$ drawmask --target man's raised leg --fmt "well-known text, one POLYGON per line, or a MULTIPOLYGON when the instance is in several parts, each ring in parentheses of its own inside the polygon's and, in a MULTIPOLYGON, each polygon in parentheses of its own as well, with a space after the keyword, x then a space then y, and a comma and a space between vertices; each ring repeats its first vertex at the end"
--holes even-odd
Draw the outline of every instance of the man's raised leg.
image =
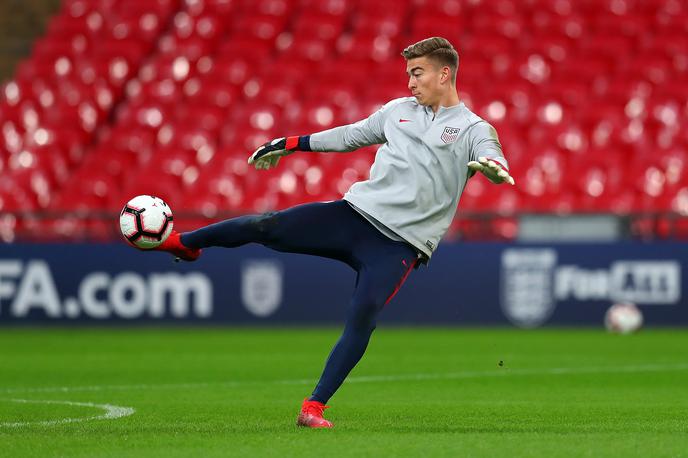
POLYGON ((347 230, 352 219, 360 218, 344 200, 331 202, 304 204, 281 211, 262 214, 241 216, 206 226, 197 230, 180 234, 173 233, 167 242, 159 248, 164 251, 169 251, 177 256, 184 251, 198 252, 201 248, 216 247, 234 248, 250 243, 258 243, 278 251, 308 254, 332 258, 351 264, 351 233, 347 230))

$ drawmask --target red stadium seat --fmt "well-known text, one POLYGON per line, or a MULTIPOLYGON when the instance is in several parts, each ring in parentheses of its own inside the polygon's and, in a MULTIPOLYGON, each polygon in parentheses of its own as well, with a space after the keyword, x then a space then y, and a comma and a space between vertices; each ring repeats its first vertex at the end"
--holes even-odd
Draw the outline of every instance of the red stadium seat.
POLYGON ((300 100, 301 96, 299 89, 297 89, 297 84, 292 81, 285 81, 282 75, 266 75, 264 78, 248 81, 244 87, 244 92, 248 100, 263 105, 274 105, 283 109, 300 100))
POLYGON ((311 11, 322 14, 345 17, 357 6, 355 0, 299 0, 299 5, 302 10, 311 11))
POLYGON ((405 23, 405 13, 397 9, 393 9, 381 14, 370 12, 362 13, 354 17, 354 34, 396 37, 402 33, 405 23))
POLYGON ((253 41, 263 42, 270 45, 274 44, 277 38, 285 29, 287 21, 286 17, 282 16, 268 15, 261 15, 257 16, 248 16, 242 21, 238 23, 232 31, 232 35, 245 39, 247 38, 253 41))
POLYGON ((145 63, 141 68, 138 77, 144 83, 162 79, 170 79, 178 83, 181 83, 190 77, 192 66, 192 62, 185 56, 168 55, 158 57, 145 63))
POLYGON ((82 14, 78 16, 63 13, 54 17, 49 23, 47 36, 73 37, 79 35, 83 35, 90 39, 99 35, 103 29, 105 24, 105 20, 102 13, 96 10, 92 10, 87 13, 82 14))
POLYGON ((275 47, 273 44, 265 41, 257 41, 249 38, 238 36, 232 36, 222 41, 218 46, 216 53, 217 61, 229 62, 237 59, 252 63, 262 63, 271 58, 275 47))
POLYGON ((255 2, 251 0, 239 0, 239 8, 246 14, 250 16, 259 15, 284 16, 288 16, 295 9, 297 1, 295 0, 264 0, 260 2, 255 2))
POLYGON ((356 98, 357 88, 351 81, 343 80, 335 80, 325 77, 318 84, 308 88, 303 96, 308 99, 314 101, 319 101, 325 103, 330 103, 340 108, 345 108, 351 105, 356 98))
POLYGON ((193 95, 187 95, 187 99, 189 104, 200 107, 219 108, 225 111, 233 107, 242 102, 242 94, 239 88, 220 83, 213 81, 203 81, 199 83, 200 89, 193 95))
POLYGON ((311 11, 312 10, 303 10, 297 18, 293 28, 293 34, 296 36, 309 36, 318 41, 332 42, 341 35, 345 25, 345 17, 337 15, 324 14, 311 11))
POLYGON ((210 55, 216 43, 196 36, 181 38, 172 35, 168 35, 159 40, 158 45, 161 54, 176 57, 184 57, 192 63, 197 61, 202 57, 210 55))
POLYGON ((464 24, 460 18, 454 21, 447 21, 444 15, 425 12, 414 16, 411 23, 411 33, 405 44, 411 44, 426 38, 434 36, 441 36, 456 44, 456 47, 461 42, 461 51, 465 50, 466 43, 462 40, 458 40, 462 33, 464 24))
POLYGON ((133 17, 148 13, 155 14, 156 16, 163 17, 169 16, 175 9, 179 7, 180 0, 149 0, 142 2, 139 0, 119 0, 117 3, 118 13, 133 17))
POLYGON ((308 34, 306 35, 298 35, 288 38, 281 44, 280 49, 283 55, 287 54, 290 56, 288 60, 300 60, 310 65, 316 62, 322 62, 328 60, 334 53, 334 43, 330 40, 318 40, 314 39, 308 34))
POLYGON ((324 101, 312 101, 314 102, 303 103, 299 108, 295 115, 291 120, 291 129, 300 132, 317 132, 331 128, 341 124, 339 117, 341 112, 336 105, 328 103, 324 101))
MULTIPOLYGON (((384 0, 380 0, 373 2, 362 0, 357 0, 355 3, 355 8, 354 12, 361 12, 366 15, 389 16, 396 15, 404 17, 408 14, 412 7, 411 2, 406 1, 384 0)), ((455 3, 457 0, 450 0, 450 3, 455 3)))
POLYGON ((224 108, 199 104, 191 105, 187 105, 179 109, 176 114, 177 130, 190 128, 197 129, 201 129, 208 132, 216 132, 222 125, 226 119, 225 110, 224 108))
POLYGON ((344 35, 338 40, 337 49, 342 56, 348 59, 365 61, 370 63, 386 61, 391 58, 393 53, 397 51, 396 44, 392 38, 381 35, 367 35, 362 34, 358 35, 344 35))
MULTIPOLYGON (((441 22, 455 22, 468 13, 465 3, 460 0, 447 0, 442 2, 438 2, 431 0, 415 0, 416 13, 432 15, 442 18, 441 22)), ((393 2, 381 2, 390 9, 394 9, 393 2)))
POLYGON ((151 103, 160 103, 166 105, 172 105, 182 100, 183 94, 181 86, 171 78, 163 78, 161 79, 155 79, 147 83, 142 83, 137 80, 132 81, 127 87, 127 91, 128 103, 136 105, 146 102, 151 103))

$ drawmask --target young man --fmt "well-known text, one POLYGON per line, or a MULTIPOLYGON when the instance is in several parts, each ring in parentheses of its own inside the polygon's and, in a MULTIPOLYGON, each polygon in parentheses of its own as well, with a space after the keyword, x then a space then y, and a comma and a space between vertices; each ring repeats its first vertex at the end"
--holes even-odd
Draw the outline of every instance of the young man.
POLYGON ((457 52, 446 39, 436 37, 423 40, 406 48, 402 53, 407 62, 408 84, 412 97, 393 100, 365 120, 306 136, 279 138, 259 147, 247 161, 258 169, 267 169, 276 166, 281 157, 297 151, 351 151, 367 145, 381 144, 368 180, 354 184, 340 201, 307 204, 276 212, 234 218, 182 234, 174 232, 159 248, 187 261, 197 260, 202 248, 217 246, 231 248, 255 242, 279 251, 310 254, 336 259, 350 265, 357 273, 356 284, 343 333, 329 355, 322 375, 310 398, 304 400, 297 422, 300 426, 329 428, 334 425, 323 417, 325 405, 363 355, 376 324, 377 315, 396 293, 412 269, 420 262, 427 262, 450 225, 466 182, 478 170, 493 182, 513 184, 495 130, 461 103, 456 90, 457 52))

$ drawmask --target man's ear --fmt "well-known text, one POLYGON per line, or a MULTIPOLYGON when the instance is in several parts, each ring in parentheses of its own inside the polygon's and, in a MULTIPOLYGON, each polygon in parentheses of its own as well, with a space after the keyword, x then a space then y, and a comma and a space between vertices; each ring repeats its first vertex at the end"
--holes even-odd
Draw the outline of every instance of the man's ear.
POLYGON ((443 66, 441 70, 442 80, 443 84, 444 83, 450 80, 451 76, 451 69, 447 66, 443 66))

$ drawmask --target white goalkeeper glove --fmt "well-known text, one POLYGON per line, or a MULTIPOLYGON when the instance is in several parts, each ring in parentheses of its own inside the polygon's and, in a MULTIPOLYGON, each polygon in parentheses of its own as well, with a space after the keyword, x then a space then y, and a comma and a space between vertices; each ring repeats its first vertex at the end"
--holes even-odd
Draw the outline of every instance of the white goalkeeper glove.
POLYGON ((477 161, 472 161, 468 162, 468 168, 474 172, 481 172, 487 179, 496 184, 508 183, 515 186, 515 181, 509 174, 507 170, 505 169, 498 163, 485 157, 479 157, 477 161))
POLYGON ((264 169, 265 170, 276 167, 281 157, 293 153, 298 147, 298 142, 299 136, 293 137, 284 137, 273 140, 262 145, 252 154, 248 160, 248 165, 253 165, 258 170, 264 169))

